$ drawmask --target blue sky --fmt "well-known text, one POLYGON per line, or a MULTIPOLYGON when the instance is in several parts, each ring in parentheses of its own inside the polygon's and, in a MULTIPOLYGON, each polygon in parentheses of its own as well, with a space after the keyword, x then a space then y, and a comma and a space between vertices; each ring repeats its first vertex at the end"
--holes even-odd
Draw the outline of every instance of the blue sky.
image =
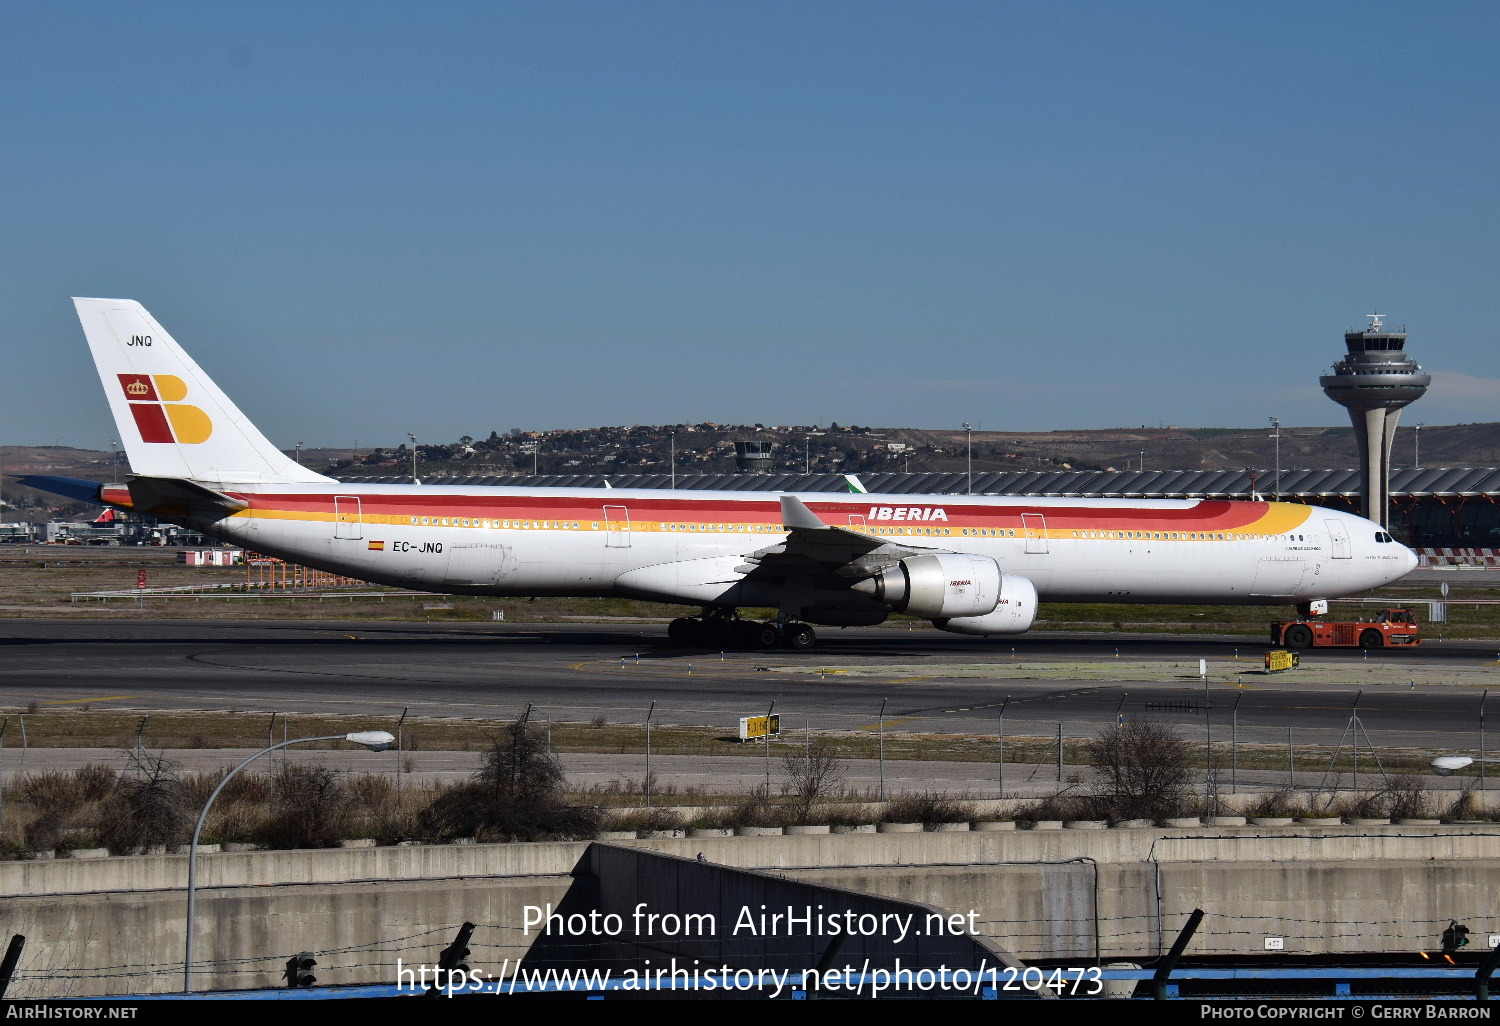
POLYGON ((434 441, 496 430, 689 421, 870 424, 1034 430, 1166 422, 1194 426, 1343 423, 1315 380, 1342 351, 1341 332, 1377 308, 1411 329, 1410 350, 1436 382, 1407 418, 1432 423, 1500 420, 1496 104, 1500 6, 1492 3, 821 3, 52 3, 0 3, 0 321, 6 355, 0 443, 105 446, 114 435, 68 296, 107 295, 140 299, 279 445, 397 444, 409 430, 434 441))

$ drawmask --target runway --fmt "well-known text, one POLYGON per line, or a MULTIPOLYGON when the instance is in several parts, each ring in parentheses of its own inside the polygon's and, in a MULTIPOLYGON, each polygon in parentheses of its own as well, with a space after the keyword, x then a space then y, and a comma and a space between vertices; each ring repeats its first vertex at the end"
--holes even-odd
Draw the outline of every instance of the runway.
POLYGON ((1110 634, 1030 634, 1011 639, 971 639, 926 629, 877 628, 827 631, 812 653, 703 651, 669 647, 662 624, 425 624, 389 622, 227 620, 111 621, 0 619, 0 705, 12 710, 76 707, 153 710, 190 709, 392 715, 407 707, 413 716, 510 717, 525 707, 558 720, 640 722, 655 701, 654 722, 734 727, 739 717, 765 712, 773 701, 787 728, 873 729, 884 701, 887 731, 996 734, 1002 707, 1009 735, 1089 735, 1118 717, 1145 716, 1179 723, 1188 734, 1235 729, 1241 742, 1284 743, 1291 727, 1299 744, 1334 743, 1347 727, 1356 692, 1363 725, 1378 745, 1466 751, 1476 747, 1480 700, 1492 678, 1500 689, 1500 643, 1437 641, 1409 651, 1316 650, 1303 654, 1303 668, 1276 676, 1261 675, 1262 638, 1110 634), (1208 681, 1198 678, 1199 659, 1208 663, 1208 681))

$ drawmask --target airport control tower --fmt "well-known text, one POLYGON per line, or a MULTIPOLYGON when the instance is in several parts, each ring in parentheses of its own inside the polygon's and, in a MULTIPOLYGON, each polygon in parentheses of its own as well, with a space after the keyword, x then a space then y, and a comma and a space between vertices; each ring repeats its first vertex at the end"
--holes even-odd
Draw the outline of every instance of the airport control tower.
POLYGON ((1424 395, 1432 378, 1404 352, 1406 330, 1388 330, 1383 326, 1381 315, 1371 314, 1368 328, 1345 333, 1347 355, 1332 368, 1333 373, 1319 378, 1325 394, 1348 409, 1360 453, 1364 517, 1383 526, 1387 525, 1391 450, 1401 409, 1424 395))

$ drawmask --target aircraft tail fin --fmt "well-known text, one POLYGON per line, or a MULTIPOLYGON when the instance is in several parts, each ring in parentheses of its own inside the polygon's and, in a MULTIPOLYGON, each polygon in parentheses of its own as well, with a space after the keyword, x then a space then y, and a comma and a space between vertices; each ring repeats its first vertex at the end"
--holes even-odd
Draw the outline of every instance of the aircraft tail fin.
POLYGON ((333 483, 332 479, 301 466, 272 445, 139 303, 129 300, 75 297, 74 301, 133 473, 148 478, 183 479, 214 484, 301 483, 333 483))

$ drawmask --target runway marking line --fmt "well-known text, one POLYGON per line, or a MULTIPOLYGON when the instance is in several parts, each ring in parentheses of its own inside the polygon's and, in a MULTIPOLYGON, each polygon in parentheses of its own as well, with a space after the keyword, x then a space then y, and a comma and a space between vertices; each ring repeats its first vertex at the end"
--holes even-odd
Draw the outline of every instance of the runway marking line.
POLYGON ((138 696, 103 696, 105 697, 85 698, 62 700, 56 700, 37 703, 40 705, 55 705, 110 701, 131 699, 138 696))

